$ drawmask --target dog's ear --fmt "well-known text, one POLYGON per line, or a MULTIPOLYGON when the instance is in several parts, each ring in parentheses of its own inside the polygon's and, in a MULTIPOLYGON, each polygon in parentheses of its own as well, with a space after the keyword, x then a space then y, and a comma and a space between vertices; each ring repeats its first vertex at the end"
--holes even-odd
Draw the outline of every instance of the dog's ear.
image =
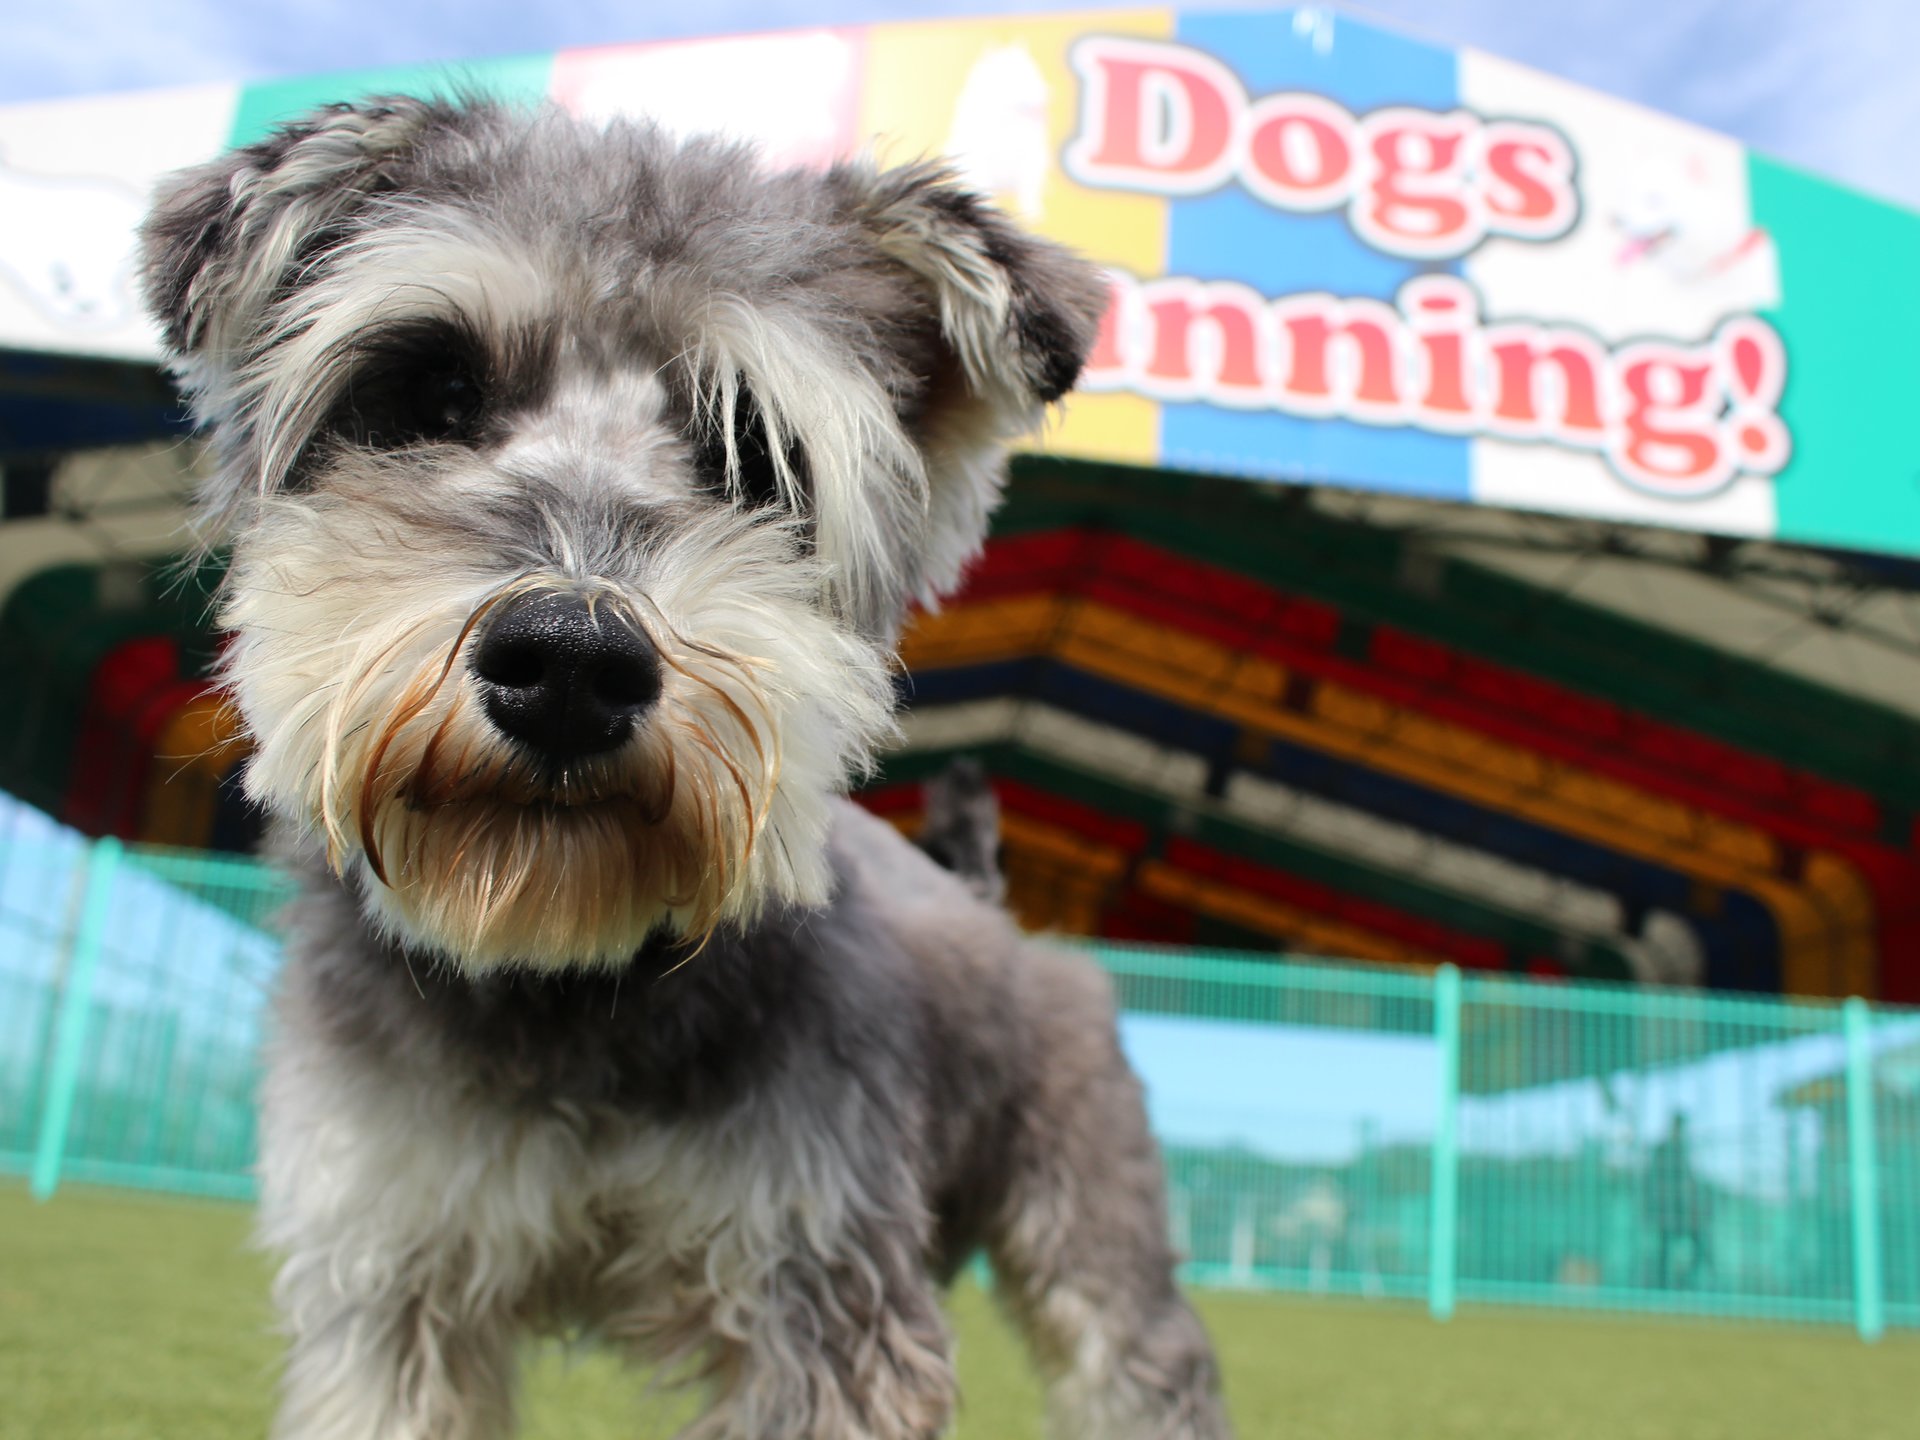
POLYGON ((390 183, 392 164, 411 149, 424 130, 449 118, 449 106, 405 96, 329 106, 207 164, 185 170, 164 182, 141 233, 141 273, 147 303, 174 355, 219 363, 248 335, 299 268, 341 237, 344 223, 390 183))
POLYGON ((855 165, 841 167, 835 178, 850 191, 856 215, 883 253, 917 276, 931 290, 943 339, 973 392, 1012 411, 1006 420, 1021 428, 1035 421, 1039 406, 1058 400, 1072 387, 1096 338, 1108 286, 1092 266, 1056 244, 1027 233, 989 202, 960 183, 951 169, 931 161, 877 173, 855 165))
POLYGON ((923 292, 932 331, 918 356, 909 358, 925 387, 912 425, 928 464, 930 532, 910 578, 918 597, 929 602, 954 587, 966 562, 979 548, 1003 481, 1005 445, 1039 425, 1046 407, 1070 390, 1096 340, 1110 288, 1096 267, 1052 242, 1029 233, 935 162, 880 172, 852 162, 835 168, 828 181, 840 189, 847 212, 885 259, 905 270, 923 292))

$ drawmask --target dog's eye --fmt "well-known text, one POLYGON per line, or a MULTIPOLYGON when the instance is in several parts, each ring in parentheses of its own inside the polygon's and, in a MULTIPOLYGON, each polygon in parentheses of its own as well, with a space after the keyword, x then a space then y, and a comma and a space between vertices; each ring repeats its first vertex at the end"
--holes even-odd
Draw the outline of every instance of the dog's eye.
POLYGON ((479 382, 464 366, 448 362, 400 378, 398 391, 391 398, 387 432, 369 436, 371 443, 384 447, 462 439, 469 435, 480 412, 483 398, 479 382))
MULTIPOLYGON (((737 494, 745 508, 758 509, 782 504, 782 494, 774 452, 763 413, 750 392, 742 386, 735 401, 734 436, 736 479, 732 488, 728 483, 726 431, 715 417, 697 420, 690 438, 695 452, 695 463, 703 487, 719 497, 737 494)), ((807 479, 804 453, 796 442, 789 443, 784 458, 804 491, 807 479)))
POLYGON ((404 337, 369 347, 336 411, 332 426, 334 433, 354 446, 383 450, 435 443, 471 443, 478 435, 487 397, 480 371, 463 343, 436 332, 422 337, 404 337))

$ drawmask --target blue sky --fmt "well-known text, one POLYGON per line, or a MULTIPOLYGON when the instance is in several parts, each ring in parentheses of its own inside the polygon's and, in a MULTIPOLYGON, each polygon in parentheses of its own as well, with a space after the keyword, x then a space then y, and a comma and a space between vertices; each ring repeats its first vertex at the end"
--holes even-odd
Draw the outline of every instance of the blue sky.
MULTIPOLYGON (((1450 44, 1470 44, 1733 134, 1757 149, 1920 208, 1920 172, 1911 137, 1920 131, 1920 85, 1912 83, 1920 50, 1920 4, 1910 0, 1376 0, 1360 10, 1450 44)), ((697 6, 610 0, 177 0, 140 6, 124 0, 61 0, 58 4, 14 5, 0 25, 0 103, 181 83, 261 78, 377 64, 448 60, 677 35, 947 15, 1093 8, 1083 0, 718 0, 697 6)), ((1200 9, 1247 8, 1246 0, 1212 0, 1200 9)))

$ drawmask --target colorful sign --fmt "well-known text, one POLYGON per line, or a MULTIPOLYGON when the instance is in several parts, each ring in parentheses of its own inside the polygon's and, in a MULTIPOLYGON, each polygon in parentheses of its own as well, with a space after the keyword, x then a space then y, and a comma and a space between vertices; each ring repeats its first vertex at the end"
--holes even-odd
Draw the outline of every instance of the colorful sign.
POLYGON ((153 179, 318 103, 360 93, 473 86, 599 118, 645 113, 680 131, 721 130, 762 141, 770 164, 816 165, 867 147, 888 160, 947 153, 972 184, 1109 269, 1115 300, 1082 388, 1047 444, 1061 454, 1278 481, 1310 482, 1830 545, 1920 553, 1920 458, 1905 425, 1920 324, 1920 218, 1754 157, 1731 140, 1471 51, 1440 50, 1317 7, 1258 13, 1137 10, 887 25, 591 49, 443 70, 360 72, 236 90, 199 90, 0 109, 0 345, 141 356, 156 352, 130 291, 130 226, 153 179))

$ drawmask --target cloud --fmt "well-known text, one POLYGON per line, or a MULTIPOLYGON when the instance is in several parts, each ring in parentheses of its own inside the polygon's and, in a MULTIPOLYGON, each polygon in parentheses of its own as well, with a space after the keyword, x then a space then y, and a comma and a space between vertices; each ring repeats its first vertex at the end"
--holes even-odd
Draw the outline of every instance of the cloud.
MULTIPOLYGON (((1911 84, 1911 57, 1920 51, 1920 6, 1893 0, 1620 0, 1605 4, 1540 4, 1538 0, 1369 0, 1366 11, 1442 44, 1469 44, 1734 135, 1752 147, 1834 178, 1920 207, 1920 176, 1906 138, 1920 128, 1920 87, 1911 84)), ((168 5, 132 6, 121 0, 67 0, 59 6, 13 7, 0 50, 0 103, 176 84, 250 80, 368 66, 455 60, 683 35, 987 13, 1104 8, 1095 0, 714 0, 702 6, 638 5, 624 0, 287 0, 267 6, 245 0, 176 0, 168 5)))

